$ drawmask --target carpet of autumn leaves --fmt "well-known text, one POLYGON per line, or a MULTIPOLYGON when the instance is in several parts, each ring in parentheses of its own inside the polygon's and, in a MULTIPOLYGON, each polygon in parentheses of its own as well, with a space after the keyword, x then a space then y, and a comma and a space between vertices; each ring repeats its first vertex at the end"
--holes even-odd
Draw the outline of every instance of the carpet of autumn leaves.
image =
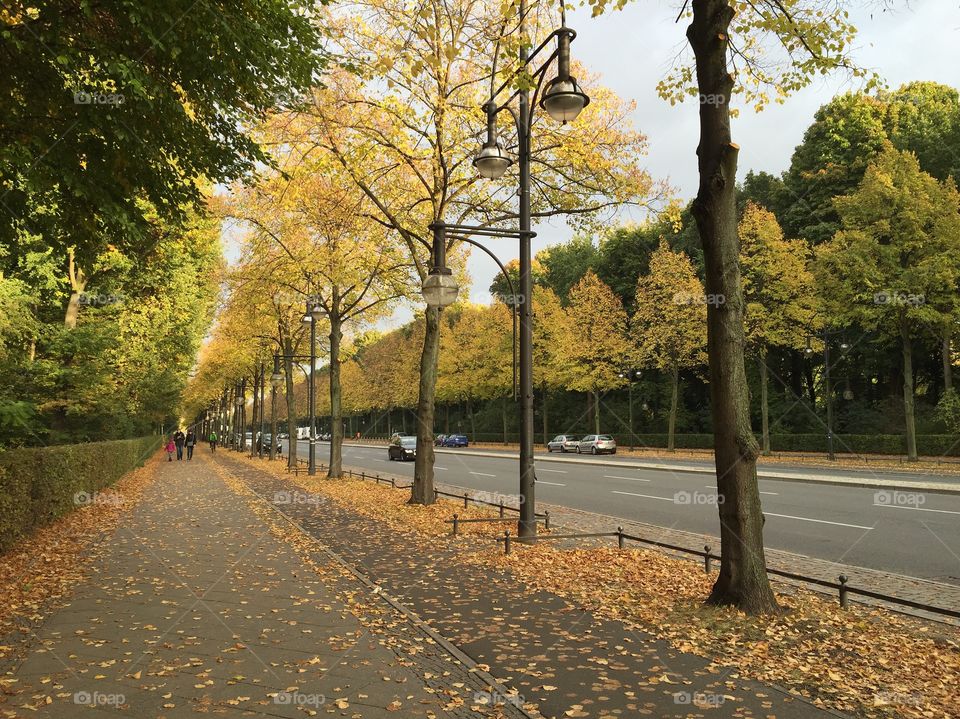
MULTIPOLYGON (((97 542, 115 528, 120 518, 134 506, 145 489, 155 478, 157 463, 148 459, 145 465, 127 474, 111 487, 97 493, 93 501, 25 537, 0 558, 0 637, 9 637, 19 629, 26 629, 42 619, 46 607, 68 593, 86 575, 96 551, 97 542)), ((16 646, 0 641, 0 663, 15 652, 16 646)))
MULTIPOLYGON (((463 554, 464 559, 507 568, 531 587, 551 591, 600 615, 616 619, 667 640, 677 649, 706 657, 720 667, 733 668, 730 676, 750 678, 783 686, 821 706, 865 717, 960 717, 957 688, 960 684, 960 635, 957 628, 858 605, 844 612, 829 598, 788 585, 774 585, 783 611, 778 617, 751 618, 736 610, 705 607, 702 603, 709 591, 714 577, 705 575, 700 565, 649 550, 604 548, 564 549, 544 544, 533 547, 519 546, 507 557, 490 539, 503 532, 503 524, 463 525, 465 535, 485 535, 487 540, 463 554)), ((294 480, 307 491, 320 492, 365 515, 432 537, 451 534, 448 521, 455 511, 462 517, 496 516, 494 511, 443 500, 430 507, 407 505, 408 492, 367 481, 348 479, 333 481, 300 476, 294 480)), ((280 466, 270 468, 282 475, 280 466)))

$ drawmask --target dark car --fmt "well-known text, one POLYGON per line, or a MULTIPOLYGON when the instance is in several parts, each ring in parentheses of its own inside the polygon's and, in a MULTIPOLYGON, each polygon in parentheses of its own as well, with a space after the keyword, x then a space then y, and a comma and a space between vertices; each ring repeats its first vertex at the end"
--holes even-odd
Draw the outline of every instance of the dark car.
POLYGON ((392 439, 388 447, 388 457, 390 461, 399 460, 403 461, 415 459, 417 438, 414 436, 397 436, 392 439))
POLYGON ((441 446, 446 447, 468 447, 469 444, 467 436, 462 434, 454 434, 445 436, 441 446))

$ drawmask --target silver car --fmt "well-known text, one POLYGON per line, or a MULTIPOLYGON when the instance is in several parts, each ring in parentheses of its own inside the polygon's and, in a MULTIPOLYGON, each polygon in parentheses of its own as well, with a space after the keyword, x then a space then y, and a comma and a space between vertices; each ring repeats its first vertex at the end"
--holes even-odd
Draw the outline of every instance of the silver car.
POLYGON ((547 445, 548 452, 558 451, 562 453, 569 452, 576 452, 578 443, 578 437, 570 434, 563 434, 555 436, 547 445))
POLYGON ((605 453, 616 454, 616 443, 612 436, 600 434, 600 435, 593 434, 586 436, 577 443, 577 454, 588 453, 595 455, 605 453))

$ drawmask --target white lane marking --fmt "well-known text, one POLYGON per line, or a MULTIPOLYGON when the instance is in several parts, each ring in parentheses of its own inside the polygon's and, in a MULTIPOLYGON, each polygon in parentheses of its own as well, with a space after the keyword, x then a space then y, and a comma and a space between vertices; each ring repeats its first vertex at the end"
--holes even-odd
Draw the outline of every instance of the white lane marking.
POLYGON ((541 468, 537 468, 536 471, 539 472, 545 472, 562 473, 566 473, 568 472, 564 470, 560 470, 541 468))
POLYGON ((634 496, 655 499, 665 501, 674 502, 674 499, 672 498, 641 494, 629 492, 616 491, 612 491, 612 493, 616 494, 634 496))
POLYGON ((491 474, 480 472, 471 471, 469 474, 474 475, 489 477, 496 477, 496 475, 495 474, 491 474))
POLYGON ((876 503, 872 506, 887 508, 909 510, 953 514, 960 514, 960 511, 946 510, 914 507, 896 506, 876 503))
POLYGON ((648 479, 611 475, 604 475, 605 478, 619 479, 624 480, 636 481, 645 482, 649 482, 652 480, 648 479))
POLYGON ((866 530, 872 530, 873 527, 852 524, 802 517, 764 512, 764 515, 818 523, 855 528, 866 530))
POLYGON ((543 480, 537 479, 536 482, 538 484, 543 484, 557 486, 565 487, 567 485, 566 484, 551 482, 543 480))
MULTIPOLYGON (((779 496, 779 494, 775 492, 759 491, 759 494, 764 495, 779 496)), ((710 489, 716 490, 716 485, 704 485, 705 488, 710 489)))
POLYGON ((445 467, 441 467, 435 466, 434 469, 436 470, 440 470, 445 471, 448 469, 445 467))

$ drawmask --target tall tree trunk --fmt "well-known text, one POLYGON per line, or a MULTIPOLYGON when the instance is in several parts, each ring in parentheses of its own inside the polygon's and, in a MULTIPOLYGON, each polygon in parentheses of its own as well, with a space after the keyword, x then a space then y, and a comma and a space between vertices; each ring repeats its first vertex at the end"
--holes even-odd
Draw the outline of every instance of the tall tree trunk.
POLYGON ((740 272, 735 189, 738 147, 731 139, 729 99, 735 82, 727 66, 729 26, 734 14, 728 0, 692 0, 693 20, 686 33, 695 55, 699 95, 712 101, 699 103, 701 136, 698 151, 699 189, 692 207, 704 252, 707 294, 725 297, 725 302, 708 305, 707 325, 711 405, 713 424, 721 533, 721 570, 707 602, 716 605, 732 605, 750 614, 779 611, 766 571, 762 533, 763 519, 756 473, 757 442, 750 425, 749 396, 744 363, 743 301, 740 272))
POLYGON ((71 292, 65 314, 64 321, 65 328, 70 329, 74 329, 77 324, 81 297, 86 288, 87 280, 82 270, 76 263, 74 249, 70 248, 68 251, 68 276, 70 284, 71 292))
POLYGON ((950 328, 947 328, 942 339, 941 348, 941 355, 943 371, 944 391, 948 392, 952 390, 952 375, 951 352, 951 337, 950 328))
POLYGON ((679 387, 679 368, 675 365, 671 370, 671 401, 668 424, 668 451, 675 451, 675 429, 678 405, 679 387))
POLYGON ((915 422, 915 410, 912 345, 909 322, 905 312, 901 312, 900 327, 900 332, 902 343, 903 371, 903 395, 907 450, 907 461, 914 461, 918 459, 915 422))
POLYGON ((428 306, 425 312, 424 344, 421 356, 418 408, 417 413, 417 443, 414 476, 409 503, 429 505, 434 503, 434 408, 440 335, 439 310, 428 306))
POLYGON ((450 404, 448 401, 444 406, 444 433, 449 435, 450 431, 449 427, 450 425, 450 404))
POLYGON ((278 392, 271 381, 270 399, 271 403, 270 422, 270 428, 271 440, 269 450, 269 459, 272 460, 276 459, 276 450, 279 445, 277 412, 278 398, 277 399, 278 392))
POLYGON ((762 454, 766 456, 771 455, 769 424, 768 387, 768 382, 767 353, 766 348, 761 348, 758 357, 761 391, 761 413, 762 435, 762 454))
POLYGON ((502 433, 502 441, 504 445, 508 445, 508 422, 507 403, 507 399, 504 395, 501 399, 502 433))
POLYGON ((466 401, 467 406, 470 426, 471 430, 471 434, 470 441, 472 442, 476 441, 476 435, 475 416, 473 410, 473 402, 471 398, 466 401))
POLYGON ((290 468, 297 467, 298 451, 298 417, 296 409, 296 404, 294 378, 293 344, 291 338, 288 336, 283 339, 284 356, 283 360, 285 376, 285 398, 287 410, 287 417, 288 433, 290 437, 287 463, 290 468))
POLYGON ((599 435, 600 431, 600 402, 599 391, 595 390, 592 397, 593 407, 594 433, 599 435))
POLYGON ((548 392, 546 384, 544 384, 541 391, 542 401, 542 421, 543 443, 545 447, 550 439, 548 431, 548 392))
POLYGON ((329 316, 330 323, 329 388, 330 392, 331 438, 329 452, 329 461, 328 478, 340 478, 342 474, 342 451, 343 435, 342 398, 340 375, 341 369, 340 349, 342 340, 341 323, 336 295, 333 304, 334 311, 329 316))

